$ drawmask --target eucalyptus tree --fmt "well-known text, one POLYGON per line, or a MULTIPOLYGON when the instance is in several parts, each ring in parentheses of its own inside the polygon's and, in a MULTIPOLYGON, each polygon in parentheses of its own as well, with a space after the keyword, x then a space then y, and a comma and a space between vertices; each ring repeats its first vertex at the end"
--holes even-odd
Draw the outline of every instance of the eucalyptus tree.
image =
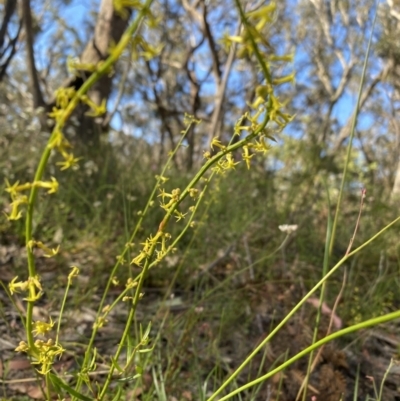
MULTIPOLYGON (((152 145, 159 161, 175 145, 182 129, 184 114, 189 113, 204 121, 187 136, 185 157, 174 161, 177 167, 191 168, 202 160, 202 151, 214 138, 228 134, 247 103, 254 101, 258 71, 247 55, 238 52, 235 44, 226 38, 238 36, 242 28, 235 7, 227 0, 208 1, 204 0, 159 0, 153 4, 154 24, 141 27, 141 36, 124 55, 115 69, 90 92, 90 99, 99 107, 106 101, 107 113, 94 119, 87 116, 87 107, 77 111, 71 131, 84 145, 97 144, 101 135, 114 130, 141 137, 152 145)), ((298 171, 299 164, 312 175, 322 169, 336 175, 339 170, 341 149, 348 139, 359 82, 375 9, 373 0, 348 2, 315 0, 307 1, 277 1, 276 23, 270 25, 265 32, 265 40, 281 54, 294 56, 297 82, 295 87, 283 86, 281 91, 292 98, 292 109, 297 115, 290 128, 286 148, 275 147, 276 157, 285 163, 286 171, 298 171)), ((46 132, 47 116, 55 104, 54 90, 61 84, 78 88, 90 74, 91 67, 106 56, 123 31, 132 12, 128 2, 105 0, 99 2, 7 0, 3 4, 4 16, 0 32, 3 71, 7 70, 7 82, 2 83, 4 93, 9 93, 10 101, 3 100, 3 109, 41 110, 41 130, 46 132)), ((369 177, 385 178, 388 187, 394 185, 398 156, 398 129, 397 125, 398 81, 398 6, 391 0, 380 7, 368 71, 360 102, 361 112, 356 132, 358 140, 356 150, 369 177), (379 175, 375 166, 380 166, 379 175)), ((256 9, 270 3, 266 1, 249 1, 244 4, 249 9, 256 9)))

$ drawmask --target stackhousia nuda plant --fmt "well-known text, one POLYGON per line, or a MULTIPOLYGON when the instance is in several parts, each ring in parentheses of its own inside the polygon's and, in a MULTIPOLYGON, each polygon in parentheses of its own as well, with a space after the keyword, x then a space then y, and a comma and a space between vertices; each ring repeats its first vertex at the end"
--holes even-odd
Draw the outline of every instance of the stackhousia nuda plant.
MULTIPOLYGON (((293 61, 293 54, 283 55, 274 54, 273 48, 268 40, 268 31, 275 18, 276 4, 272 2, 246 13, 239 0, 235 2, 242 23, 240 34, 236 36, 225 35, 223 45, 236 48, 237 56, 257 60, 262 78, 255 90, 256 96, 254 102, 248 105, 248 110, 236 121, 230 142, 225 138, 213 138, 208 149, 204 150, 204 163, 185 188, 168 188, 168 169, 172 159, 193 126, 202 122, 187 114, 185 121, 185 129, 177 146, 171 153, 162 171, 156 177, 156 183, 145 208, 138 213, 139 218, 129 240, 117 258, 117 262, 112 269, 99 305, 96 318, 74 388, 59 377, 53 367, 54 363, 66 350, 59 339, 64 309, 68 308, 67 295, 79 271, 78 266, 73 266, 69 275, 58 321, 33 321, 33 308, 44 292, 39 271, 35 264, 34 248, 40 248, 46 257, 53 257, 59 252, 60 246, 52 249, 34 235, 33 222, 38 191, 43 190, 50 194, 57 193, 59 184, 54 177, 47 177, 47 168, 51 154, 58 154, 61 160, 55 163, 62 170, 70 169, 79 163, 79 159, 72 153, 70 144, 63 132, 67 122, 78 105, 83 103, 91 108, 90 114, 95 117, 106 112, 105 101, 98 106, 92 102, 87 94, 91 87, 105 74, 111 74, 115 64, 127 48, 137 57, 156 57, 162 48, 148 43, 140 31, 144 23, 150 28, 161 23, 152 12, 152 0, 127 2, 116 0, 114 6, 124 16, 125 6, 133 7, 136 13, 134 19, 118 43, 109 49, 109 58, 97 65, 84 66, 74 61, 69 62, 70 70, 78 72, 83 69, 92 73, 79 89, 60 87, 56 92, 56 106, 48 116, 54 120, 54 128, 43 152, 32 181, 24 183, 7 183, 6 189, 11 199, 11 210, 7 217, 10 221, 25 218, 25 236, 28 265, 26 278, 15 277, 9 284, 9 294, 23 293, 27 308, 23 321, 27 340, 20 343, 15 351, 26 353, 39 374, 44 376, 46 385, 43 391, 49 400, 55 392, 61 397, 67 392, 73 399, 88 400, 101 400, 109 396, 110 386, 117 373, 121 379, 134 378, 142 373, 140 366, 135 365, 136 375, 132 376, 131 369, 137 353, 151 352, 150 337, 150 325, 142 329, 135 345, 128 344, 128 335, 135 316, 138 304, 143 297, 143 284, 148 271, 174 250, 182 237, 196 222, 196 214, 213 178, 235 168, 238 163, 244 163, 250 169, 252 160, 257 154, 267 154, 270 147, 270 141, 294 118, 284 110, 285 101, 278 98, 277 89, 280 85, 294 82, 294 74, 276 77, 276 72, 293 61), (103 383, 92 386, 90 373, 96 369, 96 338, 100 330, 106 325, 109 313, 122 302, 127 306, 128 316, 115 354, 109 356, 109 370, 103 383), (150 212, 150 206, 158 203, 164 214, 158 226, 148 234, 139 251, 128 261, 128 256, 144 219, 150 212), (124 290, 108 305, 106 301, 111 285, 117 283, 119 268, 130 263, 140 268, 140 273, 126 281, 124 290), (183 227, 174 238, 169 232, 168 226, 183 221, 183 227), (128 349, 126 360, 121 361, 121 354, 128 349)), ((221 398, 226 400, 237 393, 266 379, 289 364, 331 339, 363 327, 400 317, 398 312, 339 331, 321 340, 266 375, 221 398)), ((209 400, 214 399, 233 379, 249 361, 298 309, 337 269, 349 257, 367 244, 348 254, 333 268, 323 278, 248 358, 231 377, 209 400)), ((118 392, 114 399, 120 399, 118 392)))

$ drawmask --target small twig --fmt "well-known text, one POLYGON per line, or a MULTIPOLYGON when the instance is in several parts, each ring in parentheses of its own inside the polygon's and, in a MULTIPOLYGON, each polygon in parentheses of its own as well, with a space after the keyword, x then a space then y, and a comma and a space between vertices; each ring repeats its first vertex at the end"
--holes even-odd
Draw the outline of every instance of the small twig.
MULTIPOLYGON (((326 337, 330 334, 337 307, 343 294, 347 278, 347 270, 345 269, 341 288, 333 306, 327 331, 324 337, 326 337)), ((366 194, 366 190, 364 187, 361 191, 360 205, 357 219, 353 235, 350 240, 347 250, 346 249, 345 257, 348 256, 351 251, 352 246, 358 229, 361 217, 362 209, 364 201, 366 194)), ((310 375, 314 370, 323 351, 325 347, 324 344, 318 351, 314 360, 311 366, 310 375)), ((304 380, 297 394, 296 400, 299 399, 300 395, 304 388, 305 380, 304 380)))
POLYGON ((129 52, 128 61, 126 66, 123 72, 120 83, 119 84, 119 89, 118 94, 113 107, 112 111, 107 115, 102 124, 106 128, 111 121, 117 111, 122 99, 125 89, 125 85, 128 75, 131 66, 132 60, 133 47, 131 47, 129 52))
POLYGON ((362 210, 363 205, 366 194, 366 190, 364 187, 361 191, 360 207, 357 219, 356 224, 352 238, 350 240, 349 245, 345 254, 345 256, 348 256, 349 252, 350 253, 354 240, 359 226, 362 210))
MULTIPOLYGON (((336 310, 342 296, 347 278, 347 272, 345 268, 341 289, 336 299, 331 313, 330 320, 327 331, 325 335, 325 337, 329 335, 331 331, 336 310)), ((318 351, 312 365, 310 374, 313 370, 314 370, 323 351, 325 347, 326 346, 322 346, 318 351)))

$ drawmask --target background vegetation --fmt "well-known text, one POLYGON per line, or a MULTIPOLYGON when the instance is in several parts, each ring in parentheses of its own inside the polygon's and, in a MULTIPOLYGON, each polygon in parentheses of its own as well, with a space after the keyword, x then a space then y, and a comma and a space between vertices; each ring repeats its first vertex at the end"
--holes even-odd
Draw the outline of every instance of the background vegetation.
MULTIPOLYGON (((175 252, 149 271, 132 338, 151 321, 155 349, 135 364, 143 367, 142 378, 124 382, 122 399, 205 400, 321 277, 328 220, 335 210, 373 17, 377 14, 370 57, 360 97, 360 107, 334 247, 330 263, 331 267, 346 254, 360 211, 361 189, 367 189, 354 246, 360 245, 398 216, 400 193, 400 5, 395 1, 364 1, 279 0, 274 20, 268 26, 265 41, 273 54, 293 55, 293 62, 274 67, 280 77, 296 72, 296 83, 279 86, 278 93, 295 119, 282 131, 274 130, 275 143, 266 155, 252 158, 250 171, 243 162, 233 171, 216 179, 198 213, 196 226, 183 237, 175 252), (279 225, 296 224, 297 230, 289 234, 279 225)), ((234 3, 227 0, 160 0, 151 5, 157 24, 143 24, 134 50, 126 49, 112 73, 104 76, 87 95, 98 108, 107 100, 107 113, 93 118, 84 104, 77 108, 64 131, 80 160, 78 168, 60 172, 52 155, 48 175, 56 177, 61 186, 55 198, 40 193, 34 223, 34 237, 61 250, 55 259, 47 259, 38 254, 37 270, 46 284, 46 293, 34 313, 57 319, 69 265, 78 265, 82 272, 67 301, 73 310, 61 335, 74 351, 67 355, 56 369, 72 373, 83 355, 82 344, 93 319, 106 278, 134 228, 166 160, 179 141, 186 112, 202 122, 191 129, 171 164, 169 188, 183 187, 204 162, 203 154, 216 136, 228 143, 237 120, 257 98, 256 88, 260 83, 260 69, 254 58, 235 45, 227 46, 227 36, 240 35, 241 21, 234 3)), ((54 124, 48 115, 56 104, 55 91, 61 86, 79 89, 91 73, 89 66, 104 60, 135 15, 134 2, 5 0, 0 3, 2 14, 0 33, 0 201, 4 213, 11 213, 5 181, 30 182, 54 124), (79 59, 79 75, 71 72, 79 59)), ((346 263, 328 282, 319 334, 326 333, 331 315, 338 319, 336 329, 400 309, 399 230, 396 226, 346 263)), ((400 359, 399 320, 378 328, 342 338, 324 352, 309 384, 307 399, 327 400, 352 399, 375 399, 391 358, 400 359)), ((34 377, 34 371, 17 368, 14 350, 24 333, 6 292, 0 294, 3 339, 0 348, 6 356, 0 367, 4 397, 41 398, 40 381, 22 382, 21 377, 34 377)), ((270 370, 276 364, 311 343, 317 309, 310 301, 271 345, 234 381, 233 388, 270 370)), ((0 279, 6 283, 26 271, 24 223, 8 221, 4 214, 0 219, 0 279)), ((242 395, 242 399, 295 400, 307 369, 306 359, 290 369, 242 395)), ((116 346, 115 336, 127 315, 117 310, 99 341, 98 381, 107 367, 106 351, 116 346)), ((396 365, 387 376, 383 400, 399 400, 400 371, 396 365)), ((143 240, 158 227, 162 211, 154 204, 138 236, 143 240)), ((242 2, 246 10, 258 9, 269 2, 242 2)), ((138 268, 131 264, 121 274, 126 278, 138 268)), ((122 291, 117 285, 109 297, 122 291)), ((131 253, 139 251, 139 240, 131 253)), ((114 385, 110 399, 118 392, 114 385)))

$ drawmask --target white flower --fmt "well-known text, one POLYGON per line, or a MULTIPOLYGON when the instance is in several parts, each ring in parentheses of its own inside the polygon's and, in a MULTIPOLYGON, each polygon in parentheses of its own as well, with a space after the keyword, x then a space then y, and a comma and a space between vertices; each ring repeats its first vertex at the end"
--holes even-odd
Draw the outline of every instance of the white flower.
POLYGON ((298 227, 298 225, 291 225, 286 224, 282 225, 279 225, 279 230, 283 232, 288 234, 288 235, 296 231, 298 227))

